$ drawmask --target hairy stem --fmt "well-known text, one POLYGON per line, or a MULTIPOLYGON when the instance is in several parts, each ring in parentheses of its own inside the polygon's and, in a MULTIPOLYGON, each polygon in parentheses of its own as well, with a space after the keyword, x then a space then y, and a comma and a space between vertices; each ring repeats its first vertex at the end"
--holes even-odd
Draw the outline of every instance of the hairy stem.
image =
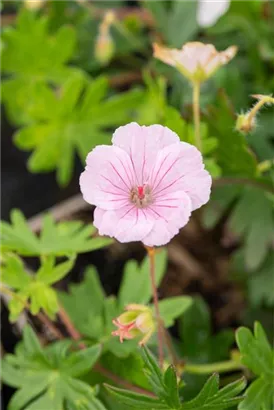
POLYGON ((151 284, 153 296, 153 300, 155 311, 155 313, 157 322, 158 348, 159 364, 162 369, 163 365, 164 358, 163 343, 163 327, 162 320, 160 314, 158 298, 156 283, 155 274, 155 248, 153 247, 148 247, 146 248, 148 253, 150 265, 150 274, 151 284))
POLYGON ((253 107, 249 112, 247 118, 248 124, 250 128, 251 126, 253 121, 257 113, 263 105, 268 104, 266 103, 272 104, 274 103, 274 99, 272 96, 266 95, 253 95, 253 97, 258 99, 259 100, 253 107))
POLYGON ((197 148, 201 151, 202 151, 202 146, 200 128, 200 84, 198 81, 194 81, 196 82, 193 82, 193 114, 194 124, 195 140, 195 144, 197 148))

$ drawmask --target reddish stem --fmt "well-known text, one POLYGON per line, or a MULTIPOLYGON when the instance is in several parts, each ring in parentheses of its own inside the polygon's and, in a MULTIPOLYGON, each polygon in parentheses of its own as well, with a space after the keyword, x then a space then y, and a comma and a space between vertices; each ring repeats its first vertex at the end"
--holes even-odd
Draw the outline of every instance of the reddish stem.
POLYGON ((163 365, 164 358, 163 343, 163 326, 159 308, 158 296, 156 283, 155 272, 155 248, 153 247, 148 247, 146 248, 148 253, 150 264, 150 274, 151 284, 153 295, 153 302, 154 304, 157 323, 158 330, 157 335, 158 333, 158 348, 159 364, 162 369, 163 365))
POLYGON ((44 324, 44 326, 49 328, 51 332, 55 337, 57 339, 64 339, 64 337, 62 333, 59 330, 44 313, 40 312, 37 314, 37 318, 44 324))

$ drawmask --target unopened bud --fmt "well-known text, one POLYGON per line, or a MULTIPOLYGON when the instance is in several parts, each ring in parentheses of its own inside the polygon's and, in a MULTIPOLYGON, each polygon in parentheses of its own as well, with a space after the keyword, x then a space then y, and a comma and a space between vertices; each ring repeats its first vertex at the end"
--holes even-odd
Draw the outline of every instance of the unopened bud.
POLYGON ((239 131, 243 133, 248 133, 255 129, 255 125, 256 127, 255 117, 249 118, 249 112, 245 114, 239 114, 237 117, 235 128, 239 131))
POLYGON ((256 126, 256 116, 259 110, 265 105, 274 104, 274 99, 271 95, 267 95, 255 94, 251 96, 259 101, 253 106, 253 107, 250 111, 245 114, 242 114, 238 115, 235 128, 239 131, 245 133, 247 133, 253 130, 256 126))
POLYGON ((40 9, 43 5, 45 1, 46 0, 24 0, 24 3, 25 7, 31 10, 36 10, 40 9))
POLYGON ((114 42, 110 34, 102 34, 100 33, 97 38, 96 40, 95 49, 95 57, 100 64, 103 65, 107 65, 112 58, 114 53, 115 47, 114 42))
POLYGON ((125 339, 131 339, 139 337, 142 337, 138 345, 144 345, 150 338, 154 332, 156 328, 152 310, 148 307, 144 305, 136 304, 131 304, 125 307, 125 311, 117 318, 113 320, 113 324, 119 328, 111 333, 113 336, 119 336, 121 343, 125 339))

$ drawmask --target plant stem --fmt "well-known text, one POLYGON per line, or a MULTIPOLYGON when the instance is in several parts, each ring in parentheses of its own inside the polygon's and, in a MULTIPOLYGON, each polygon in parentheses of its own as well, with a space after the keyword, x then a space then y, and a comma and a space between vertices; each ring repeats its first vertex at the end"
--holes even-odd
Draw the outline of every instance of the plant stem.
POLYGON ((176 352, 173 345, 171 337, 168 331, 164 328, 164 332, 165 342, 166 346, 171 358, 173 365, 176 367, 179 362, 179 360, 177 356, 176 352))
POLYGON ((164 358, 163 343, 163 327, 162 320, 160 314, 158 299, 157 289, 155 275, 155 248, 153 247, 146 247, 148 253, 150 265, 150 274, 151 284, 153 296, 153 300, 155 311, 158 330, 157 328, 158 342, 158 350, 159 364, 162 369, 163 365, 164 358))
POLYGON ((216 372, 220 373, 227 372, 235 370, 239 370, 243 369, 243 366, 239 363, 235 361, 231 360, 226 361, 207 364, 185 364, 183 370, 184 372, 196 374, 208 374, 216 372))
POLYGON ((267 104, 268 103, 273 104, 274 102, 274 98, 268 95, 252 95, 252 97, 256 98, 259 100, 253 107, 249 112, 247 118, 248 124, 250 128, 257 113, 263 105, 267 104))
POLYGON ((202 146, 200 130, 200 84, 198 81, 194 81, 196 82, 193 82, 193 114, 194 124, 195 140, 195 144, 197 148, 201 151, 202 151, 202 146))

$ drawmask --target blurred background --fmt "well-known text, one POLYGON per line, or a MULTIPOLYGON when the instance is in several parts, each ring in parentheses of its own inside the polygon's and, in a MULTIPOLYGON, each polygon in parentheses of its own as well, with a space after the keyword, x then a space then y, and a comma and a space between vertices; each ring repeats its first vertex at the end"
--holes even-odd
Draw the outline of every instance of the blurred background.
MULTIPOLYGON (((214 178, 212 197, 207 205, 196 212, 190 222, 168 246, 167 271, 159 291, 160 298, 185 294, 204 298, 196 310, 196 326, 190 327, 197 335, 210 325, 213 335, 223 332, 219 341, 224 347, 221 357, 225 357, 233 342, 232 331, 241 324, 248 325, 259 319, 273 338, 274 275, 273 240, 273 192, 274 120, 273 107, 264 107, 257 118, 257 125, 247 136, 235 130, 236 116, 249 110, 254 103, 251 94, 271 94, 274 90, 274 1, 235 1, 227 2, 183 1, 91 1, 85 0, 59 1, 27 0, 23 1, 1 1, 2 36, 1 40, 2 106, 2 175, 2 219, 9 221, 11 209, 17 208, 22 211, 35 231, 39 232, 41 224, 39 213, 53 207, 52 213, 59 220, 81 219, 86 223, 92 223, 92 209, 80 197, 78 181, 87 153, 98 144, 109 144, 114 128, 132 121, 147 125, 157 123, 166 125, 176 132, 182 140, 193 142, 191 86, 177 71, 152 57, 152 43, 156 41, 171 47, 179 48, 187 41, 200 41, 213 44, 219 51, 236 44, 239 51, 233 60, 202 86, 201 102, 202 134, 206 166, 214 178)), ((141 261, 146 253, 140 244, 125 245, 114 243, 110 247, 79 255, 74 269, 57 287, 65 290, 70 282, 81 282, 87 264, 96 265, 106 294, 115 294, 118 290, 124 265, 131 258, 141 261)), ((8 322, 5 302, 2 311, 2 346, 4 351, 11 352, 20 336, 8 322)), ((206 343, 196 347, 201 360, 218 360, 212 343, 210 349, 206 343)), ((173 335, 178 337, 178 327, 174 326, 173 335)))

